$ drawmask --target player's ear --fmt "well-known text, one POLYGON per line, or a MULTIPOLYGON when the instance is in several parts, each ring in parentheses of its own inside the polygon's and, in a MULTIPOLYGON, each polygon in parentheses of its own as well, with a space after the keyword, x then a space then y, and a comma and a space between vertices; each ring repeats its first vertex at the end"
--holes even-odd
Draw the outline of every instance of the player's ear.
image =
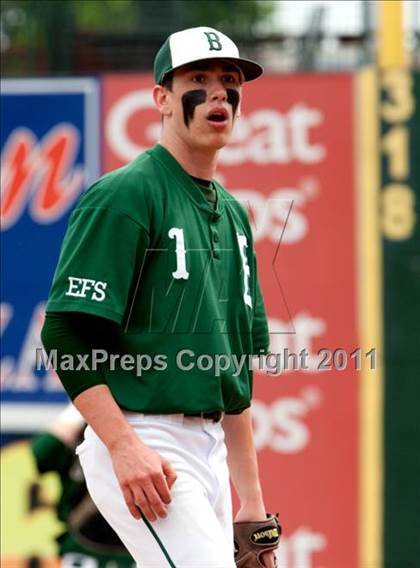
POLYGON ((169 101, 170 92, 165 88, 160 85, 155 85, 153 89, 153 98, 156 106, 158 110, 162 116, 170 116, 172 113, 170 106, 169 101))

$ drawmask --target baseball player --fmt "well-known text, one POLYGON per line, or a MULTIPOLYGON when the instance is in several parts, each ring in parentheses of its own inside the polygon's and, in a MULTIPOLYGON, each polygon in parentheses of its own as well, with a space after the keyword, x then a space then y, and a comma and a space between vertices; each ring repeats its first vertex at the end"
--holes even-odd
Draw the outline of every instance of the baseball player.
POLYGON ((82 196, 70 220, 50 293, 42 336, 46 350, 77 357, 79 365, 59 365, 58 374, 72 400, 88 424, 83 442, 77 450, 92 499, 141 568, 225 568, 263 566, 272 568, 280 531, 276 518, 266 514, 258 473, 251 421, 252 369, 249 359, 268 350, 267 320, 258 280, 251 228, 246 211, 214 178, 218 152, 228 141, 240 109, 243 82, 255 79, 263 72, 260 64, 241 58, 236 46, 227 36, 211 28, 201 27, 172 33, 155 56, 153 98, 163 120, 160 143, 138 156, 133 162, 102 177, 82 196), (241 501, 233 532, 229 477, 241 501))

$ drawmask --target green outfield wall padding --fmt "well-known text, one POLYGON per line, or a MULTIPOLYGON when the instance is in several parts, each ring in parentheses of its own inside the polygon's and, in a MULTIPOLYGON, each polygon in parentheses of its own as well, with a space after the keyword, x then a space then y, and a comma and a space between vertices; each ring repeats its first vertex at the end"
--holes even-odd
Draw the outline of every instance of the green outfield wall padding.
POLYGON ((381 138, 391 140, 390 129, 400 128, 395 138, 395 149, 382 152, 382 214, 385 229, 383 249, 384 277, 385 425, 385 476, 384 563, 387 568, 412 568, 420 566, 420 228, 420 72, 400 80, 400 96, 384 88, 381 94, 382 110, 384 103, 397 105, 395 97, 402 96, 400 104, 411 115, 404 119, 404 111, 394 113, 394 123, 386 122, 382 111, 381 138), (394 193, 387 204, 385 193, 389 187, 394 193), (393 222, 395 226, 395 233, 393 238, 393 222))

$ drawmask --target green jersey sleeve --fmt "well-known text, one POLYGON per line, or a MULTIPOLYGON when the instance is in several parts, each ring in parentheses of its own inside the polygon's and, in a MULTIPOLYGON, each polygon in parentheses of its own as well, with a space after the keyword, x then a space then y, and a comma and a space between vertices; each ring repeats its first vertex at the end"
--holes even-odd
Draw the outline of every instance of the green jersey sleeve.
MULTIPOLYGON (((57 356, 70 355, 76 360, 78 356, 91 355, 94 349, 110 352, 118 342, 119 326, 111 320, 89 314, 62 312, 46 312, 45 320, 41 333, 41 338, 47 354, 55 351, 57 356)), ((59 365, 56 371, 69 397, 73 400, 82 392, 94 386, 107 383, 101 363, 95 369, 92 365, 89 369, 67 369, 59 365)))
POLYGON ((71 218, 61 251, 46 310, 52 312, 66 311, 87 313, 107 318, 120 324, 129 306, 130 292, 134 291, 149 244, 149 235, 147 229, 124 213, 105 207, 96 207, 84 206, 75 210, 71 218))

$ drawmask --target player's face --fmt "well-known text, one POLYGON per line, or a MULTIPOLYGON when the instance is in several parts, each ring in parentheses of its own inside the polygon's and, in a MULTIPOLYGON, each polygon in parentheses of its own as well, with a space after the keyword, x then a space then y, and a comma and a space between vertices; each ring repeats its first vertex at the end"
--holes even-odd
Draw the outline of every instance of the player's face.
POLYGON ((192 64, 175 71, 173 77, 172 91, 169 96, 169 103, 171 110, 171 121, 176 135, 182 138, 183 142, 195 147, 201 146, 211 149, 219 149, 226 145, 230 136, 235 118, 238 114, 241 94, 241 71, 230 63, 211 61, 192 64))

